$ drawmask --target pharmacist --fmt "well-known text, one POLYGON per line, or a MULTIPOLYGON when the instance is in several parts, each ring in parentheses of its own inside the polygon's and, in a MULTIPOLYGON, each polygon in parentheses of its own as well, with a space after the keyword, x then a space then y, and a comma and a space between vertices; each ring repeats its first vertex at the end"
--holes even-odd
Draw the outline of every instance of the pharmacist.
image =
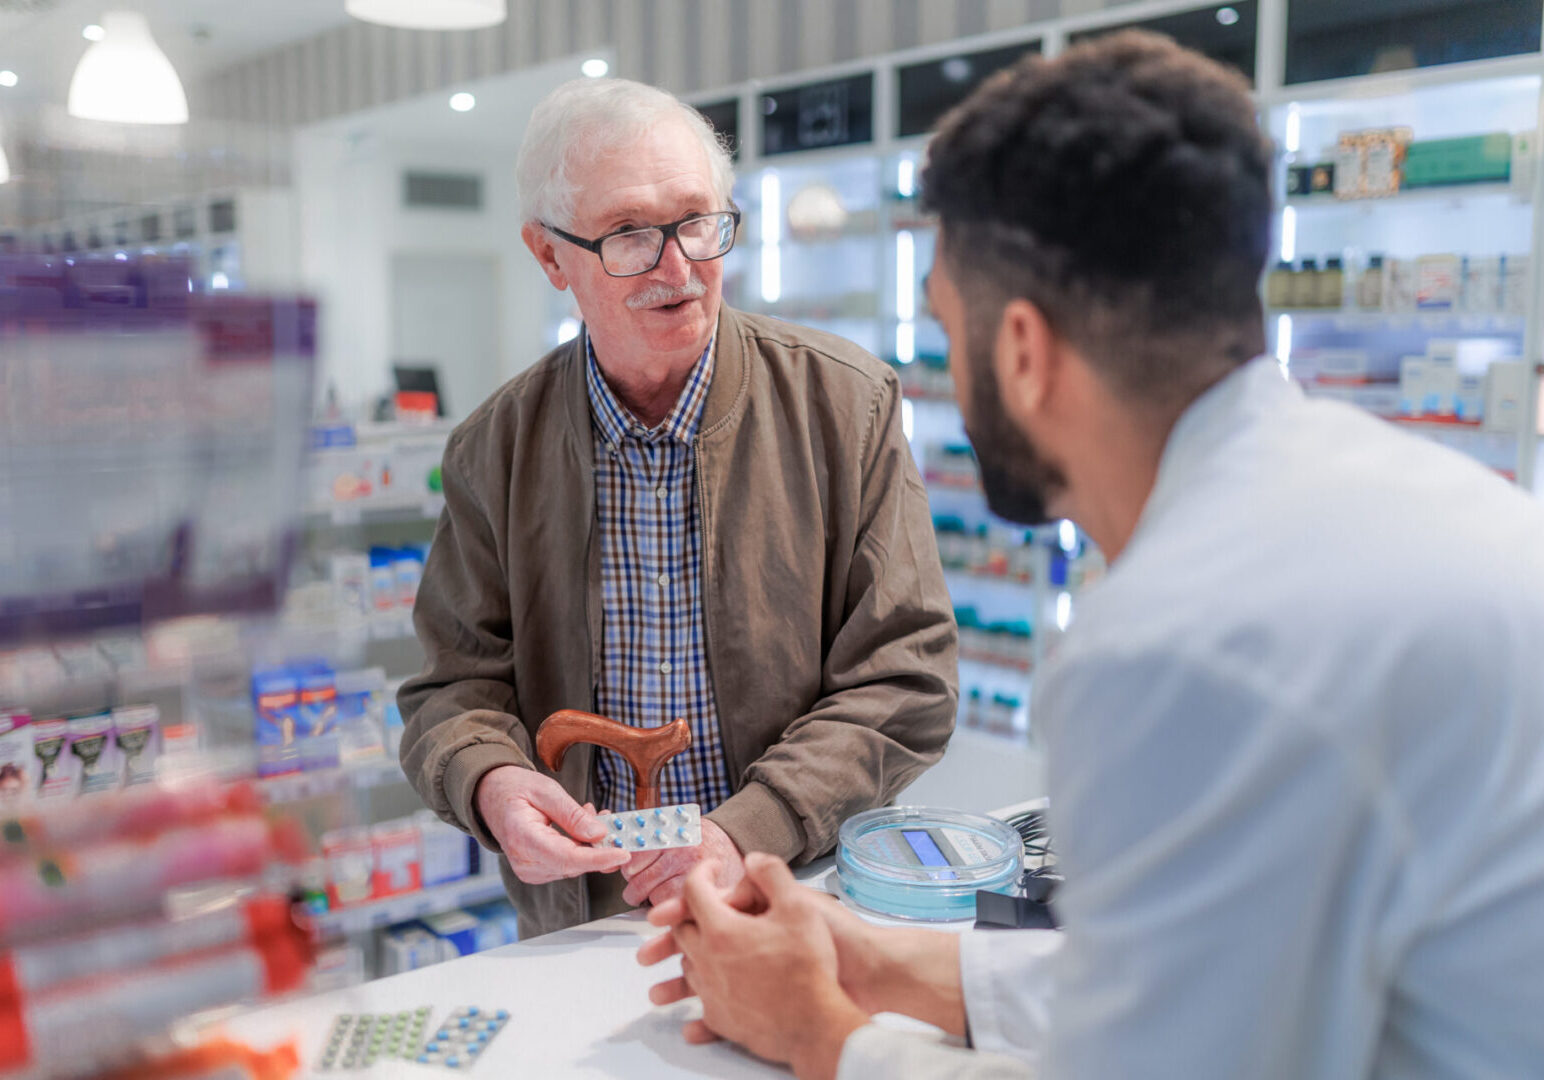
POLYGON ((711 857, 725 886, 740 878, 742 852, 763 851, 797 863, 828 851, 844 818, 887 801, 943 754, 957 701, 956 632, 923 488, 902 430, 899 384, 887 367, 843 339, 722 306, 722 265, 738 227, 729 157, 701 116, 669 95, 630 81, 584 79, 559 87, 533 111, 518 163, 525 241, 554 287, 574 291, 584 330, 496 393, 450 436, 443 463, 445 504, 414 611, 427 667, 402 688, 404 769, 430 807, 504 855, 503 874, 528 936, 673 895, 697 859, 711 857), (636 855, 585 846, 602 835, 594 810, 633 807, 632 770, 611 752, 576 746, 556 779, 534 764, 533 737, 543 718, 560 709, 591 710, 640 728, 687 718, 694 741, 661 775, 663 803, 698 802, 705 812, 702 847, 636 855))
POLYGON ((700 876, 650 918, 677 928, 643 948, 645 962, 684 947, 684 976, 655 987, 657 1003, 698 993, 706 1011, 689 1036, 728 1036, 808 1077, 1277 1078, 1521 1078, 1544 1074, 1544 506, 1472 461, 1341 404, 1309 401, 1264 358, 1256 284, 1270 242, 1270 152, 1244 79, 1160 37, 1122 34, 1014 66, 949 116, 933 142, 921 189, 942 222, 929 296, 950 337, 956 387, 992 506, 1026 524, 1068 514, 1111 556, 1113 568, 1040 678, 1034 712, 1047 741, 1052 834, 1066 883, 1057 900, 1065 931, 985 931, 960 935, 870 927, 758 855, 731 905, 700 876), (907 1012, 974 1041, 973 1051, 868 1022, 876 1011, 907 1012))

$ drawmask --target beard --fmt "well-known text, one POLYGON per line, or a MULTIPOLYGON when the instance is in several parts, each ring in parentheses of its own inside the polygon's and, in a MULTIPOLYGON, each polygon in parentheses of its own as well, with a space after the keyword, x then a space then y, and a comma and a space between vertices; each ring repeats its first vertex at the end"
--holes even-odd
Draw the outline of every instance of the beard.
POLYGON ((1041 455, 1027 434, 1015 425, 1002 406, 998 383, 993 370, 992 334, 976 334, 965 350, 969 371, 969 392, 963 411, 965 431, 974 449, 989 510, 1001 518, 1028 526, 1042 526, 1057 517, 1048 511, 1048 502, 1067 487, 1064 472, 1041 455))

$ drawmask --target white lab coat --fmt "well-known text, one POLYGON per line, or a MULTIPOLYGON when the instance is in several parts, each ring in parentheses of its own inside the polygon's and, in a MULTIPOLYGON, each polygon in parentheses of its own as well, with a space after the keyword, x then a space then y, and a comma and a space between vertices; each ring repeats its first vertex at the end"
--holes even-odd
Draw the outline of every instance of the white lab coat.
POLYGON ((848 1041, 841 1077, 1239 1078, 1416 1080, 1544 1077, 1544 506, 1467 459, 1345 406, 1307 399, 1261 360, 1225 379, 1185 412, 1166 445, 1155 489, 1124 555, 1082 606, 1077 623, 1039 679, 1033 715, 1048 745, 1051 830, 1067 880, 1058 900, 1065 931, 974 931, 962 943, 962 978, 975 1053, 870 1025, 848 1041))

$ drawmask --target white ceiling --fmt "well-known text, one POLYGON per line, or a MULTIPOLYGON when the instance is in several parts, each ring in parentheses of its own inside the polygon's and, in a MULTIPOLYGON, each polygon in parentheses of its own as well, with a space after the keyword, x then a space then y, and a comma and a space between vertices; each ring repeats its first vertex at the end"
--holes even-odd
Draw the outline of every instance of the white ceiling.
POLYGON ((89 43, 80 36, 83 27, 98 20, 104 11, 119 8, 141 11, 147 18, 153 34, 187 85, 209 74, 291 42, 301 40, 350 21, 344 10, 344 0, 0 0, 0 68, 18 72, 19 84, 10 90, 0 88, 0 107, 62 100, 77 62, 89 43))

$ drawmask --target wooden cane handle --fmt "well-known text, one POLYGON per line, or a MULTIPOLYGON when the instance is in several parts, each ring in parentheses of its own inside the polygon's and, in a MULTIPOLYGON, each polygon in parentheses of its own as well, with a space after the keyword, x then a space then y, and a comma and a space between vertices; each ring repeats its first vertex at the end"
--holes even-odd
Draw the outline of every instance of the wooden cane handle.
POLYGON ((615 751, 628 761, 635 773, 637 810, 659 806, 659 774, 665 762, 688 747, 691 742, 690 728, 685 720, 680 718, 657 728, 635 728, 600 715, 572 710, 561 710, 549 716, 539 727, 536 737, 536 749, 543 762, 554 771, 559 769, 568 748, 577 743, 589 743, 615 751))

